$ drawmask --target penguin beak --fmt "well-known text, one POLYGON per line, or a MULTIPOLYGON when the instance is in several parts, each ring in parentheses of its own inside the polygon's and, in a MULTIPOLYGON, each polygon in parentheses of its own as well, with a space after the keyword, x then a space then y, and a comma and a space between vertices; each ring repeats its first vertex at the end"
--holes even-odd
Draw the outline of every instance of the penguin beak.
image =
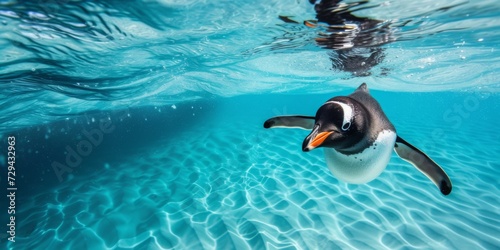
POLYGON ((322 145, 325 140, 334 132, 332 131, 322 132, 318 133, 318 128, 315 128, 311 133, 310 135, 306 137, 303 143, 303 151, 306 152, 311 150, 322 145))

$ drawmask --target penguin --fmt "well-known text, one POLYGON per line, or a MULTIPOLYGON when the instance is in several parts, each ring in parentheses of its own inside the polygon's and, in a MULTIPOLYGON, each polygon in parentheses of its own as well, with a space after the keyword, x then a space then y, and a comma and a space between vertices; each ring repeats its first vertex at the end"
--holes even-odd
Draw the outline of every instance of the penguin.
POLYGON ((439 189, 443 195, 451 194, 452 186, 450 178, 439 165, 423 152, 399 136, 394 126, 389 120, 383 111, 379 103, 370 95, 367 85, 363 83, 351 94, 347 96, 336 96, 326 101, 317 111, 315 116, 306 116, 300 115, 272 117, 264 122, 264 128, 276 128, 281 127, 311 130, 310 134, 303 140, 302 149, 305 153, 319 147, 323 147, 327 165, 332 174, 340 180, 348 183, 359 184, 367 183, 378 177, 388 164, 393 150, 401 158, 410 163, 429 178, 439 189))

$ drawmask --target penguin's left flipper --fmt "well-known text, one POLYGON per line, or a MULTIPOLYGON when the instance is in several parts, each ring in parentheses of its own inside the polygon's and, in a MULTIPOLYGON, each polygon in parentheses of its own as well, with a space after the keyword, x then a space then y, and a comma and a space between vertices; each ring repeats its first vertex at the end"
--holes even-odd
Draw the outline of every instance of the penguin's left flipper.
POLYGON ((315 122, 315 117, 310 116, 306 116, 297 115, 293 116, 280 116, 274 117, 269 119, 264 122, 264 128, 273 128, 277 127, 294 128, 300 128, 309 130, 313 129, 315 122))
POLYGON ((451 181, 448 176, 443 169, 424 153, 400 137, 398 135, 395 145, 394 149, 399 157, 410 163, 427 176, 440 190, 442 194, 446 195, 450 194, 452 189, 452 185, 451 181))

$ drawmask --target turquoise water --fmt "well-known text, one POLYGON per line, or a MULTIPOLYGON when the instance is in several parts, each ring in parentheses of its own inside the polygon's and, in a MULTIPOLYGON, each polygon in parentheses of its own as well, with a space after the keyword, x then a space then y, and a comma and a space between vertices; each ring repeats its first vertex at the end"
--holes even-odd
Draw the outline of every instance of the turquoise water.
POLYGON ((310 1, 127 1, 0 1, 0 143, 1 189, 0 226, 10 222, 7 176, 9 136, 14 136, 16 157, 15 242, 10 242, 7 225, 0 230, 0 244, 10 249, 500 249, 500 217, 500 140, 499 127, 500 47, 500 3, 496 1, 373 1, 365 2, 343 1, 345 22, 359 28, 330 28, 323 19, 317 25, 311 20, 320 19, 310 1), (336 179, 327 168, 322 150, 301 152, 302 141, 309 131, 288 129, 265 130, 261 125, 269 117, 290 114, 314 115, 320 105, 333 96, 348 94, 365 81, 401 136, 424 151, 445 169, 454 184, 452 194, 445 196, 420 172, 394 154, 384 172, 375 180, 363 185, 346 184, 336 179), (338 44, 349 47, 339 51, 338 44), (372 27, 364 30, 362 23, 372 27))

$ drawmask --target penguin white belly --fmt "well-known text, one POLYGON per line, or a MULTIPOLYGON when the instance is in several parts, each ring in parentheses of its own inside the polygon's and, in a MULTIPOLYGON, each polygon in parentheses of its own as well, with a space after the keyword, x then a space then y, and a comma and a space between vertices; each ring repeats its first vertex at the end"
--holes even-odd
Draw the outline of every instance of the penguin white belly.
POLYGON ((376 178, 385 168, 390 160, 397 136, 395 132, 388 130, 383 130, 378 136, 374 143, 369 147, 357 154, 347 155, 342 154, 331 148, 325 148, 325 154, 327 165, 334 176, 340 180, 348 183, 359 184, 366 183, 376 178))

